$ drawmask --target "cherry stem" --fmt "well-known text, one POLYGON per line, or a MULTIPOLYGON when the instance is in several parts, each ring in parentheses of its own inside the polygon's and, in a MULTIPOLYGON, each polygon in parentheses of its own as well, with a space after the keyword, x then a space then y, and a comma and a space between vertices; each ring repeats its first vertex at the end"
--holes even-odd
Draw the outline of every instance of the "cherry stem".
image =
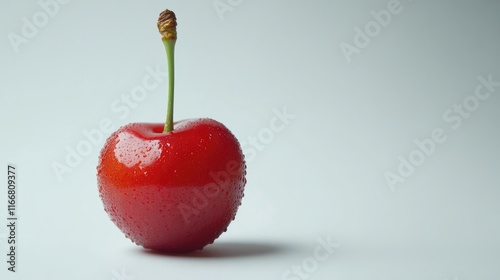
POLYGON ((167 56, 168 74, 169 85, 168 88, 168 94, 167 115, 165 124, 164 129, 164 133, 167 133, 173 131, 173 114, 174 92, 174 51, 175 45, 177 38, 177 32, 176 28, 177 24, 175 13, 167 9, 160 13, 158 20, 157 25, 159 31, 162 36, 162 40, 164 44, 167 56))
POLYGON ((164 128, 164 132, 167 133, 173 131, 173 115, 174 105, 173 107, 174 101, 174 54, 175 44, 176 40, 169 40, 165 38, 162 38, 165 48, 167 57, 168 73, 168 96, 167 113, 166 120, 164 128))

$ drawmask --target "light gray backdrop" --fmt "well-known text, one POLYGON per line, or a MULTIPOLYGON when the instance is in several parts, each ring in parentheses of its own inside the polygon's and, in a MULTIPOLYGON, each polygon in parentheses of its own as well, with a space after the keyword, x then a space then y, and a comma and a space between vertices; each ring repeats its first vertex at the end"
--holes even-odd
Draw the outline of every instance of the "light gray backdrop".
POLYGON ((454 280, 500 279, 500 245, 500 132, 500 1, 425 1, 421 0, 333 1, 283 1, 207 0, 189 1, 3 0, 0 9, 0 121, 0 168, 3 175, 0 190, 0 279, 295 279, 361 279, 454 280), (225 123, 241 141, 248 161, 248 182, 242 206, 227 232, 203 252, 184 257, 148 254, 127 240, 106 216, 98 196, 95 175, 98 153, 110 131, 100 126, 110 122, 112 130, 131 122, 164 122, 167 86, 165 53, 156 26, 157 15, 166 7, 176 12, 179 24, 176 51, 176 92, 175 119, 210 117, 225 123), (10 162, 18 167, 17 236, 17 273, 7 271, 7 166, 10 162), (154 87, 141 91, 144 79, 154 80, 154 87))

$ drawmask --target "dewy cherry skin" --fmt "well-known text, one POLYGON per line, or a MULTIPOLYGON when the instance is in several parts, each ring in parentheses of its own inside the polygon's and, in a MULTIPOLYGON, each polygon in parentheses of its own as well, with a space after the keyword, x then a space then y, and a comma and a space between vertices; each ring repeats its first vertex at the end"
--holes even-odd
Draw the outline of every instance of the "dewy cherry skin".
POLYGON ((177 38, 175 13, 166 9, 159 15, 158 26, 166 49, 169 73, 169 90, 167 112, 167 119, 165 123, 135 123, 123 126, 108 138, 100 154, 97 170, 98 190, 106 211, 110 218, 125 235, 135 243, 149 249, 170 253, 184 253, 199 250, 211 243, 223 233, 234 218, 242 200, 245 183, 246 167, 243 154, 238 140, 222 123, 207 118, 184 120, 173 123, 174 62, 173 58, 175 42, 177 38))

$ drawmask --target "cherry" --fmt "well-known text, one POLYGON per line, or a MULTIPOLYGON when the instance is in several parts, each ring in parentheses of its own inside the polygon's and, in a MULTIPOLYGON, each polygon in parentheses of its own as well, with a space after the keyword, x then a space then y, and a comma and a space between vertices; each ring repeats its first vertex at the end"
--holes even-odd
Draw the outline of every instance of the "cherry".
POLYGON ((211 243, 223 233, 234 218, 242 199, 245 184, 246 166, 240 144, 230 130, 221 123, 208 118, 192 119, 173 122, 174 62, 174 48, 177 37, 175 13, 166 9, 159 15, 158 26, 167 54, 169 77, 169 89, 166 123, 134 123, 123 126, 109 137, 101 150, 97 170, 98 189, 106 212, 117 227, 133 242, 146 248, 171 253, 183 253, 198 250, 211 243))

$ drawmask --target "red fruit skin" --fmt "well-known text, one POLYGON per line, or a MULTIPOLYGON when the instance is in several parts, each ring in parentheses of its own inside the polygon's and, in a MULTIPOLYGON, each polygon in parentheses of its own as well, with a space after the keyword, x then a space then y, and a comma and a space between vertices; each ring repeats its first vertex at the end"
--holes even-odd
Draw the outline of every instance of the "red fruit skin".
POLYGON ((245 184, 246 166, 239 142, 223 124, 211 119, 193 119, 174 123, 174 132, 163 133, 164 124, 136 123, 121 127, 108 138, 100 154, 97 170, 98 190, 106 211, 110 218, 125 235, 135 243, 146 248, 171 253, 183 253, 198 250, 211 243, 223 233, 234 218, 242 199, 245 184))

